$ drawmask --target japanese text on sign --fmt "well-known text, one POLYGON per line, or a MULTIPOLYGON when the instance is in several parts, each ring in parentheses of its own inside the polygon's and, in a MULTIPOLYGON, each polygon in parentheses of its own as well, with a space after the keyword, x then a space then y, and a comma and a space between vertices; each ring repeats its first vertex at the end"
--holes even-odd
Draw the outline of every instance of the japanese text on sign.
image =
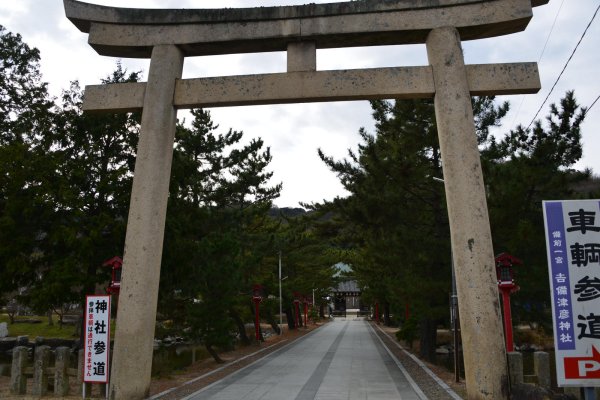
POLYGON ((557 381, 560 386, 600 386, 600 200, 583 200, 581 201, 544 201, 544 215, 553 316, 557 371, 557 381))
POLYGON ((110 296, 87 296, 86 303, 85 319, 84 372, 84 381, 95 383, 108 383, 110 336, 110 296))

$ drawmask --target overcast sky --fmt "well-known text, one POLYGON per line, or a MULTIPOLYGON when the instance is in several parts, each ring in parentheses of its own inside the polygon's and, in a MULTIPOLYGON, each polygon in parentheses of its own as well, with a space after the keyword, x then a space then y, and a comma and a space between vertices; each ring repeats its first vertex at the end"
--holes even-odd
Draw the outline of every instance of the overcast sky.
MULTIPOLYGON (((346 156, 348 148, 357 148, 359 127, 374 132, 369 103, 361 101, 293 105, 216 108, 211 111, 213 118, 224 131, 230 127, 244 131, 246 138, 261 137, 271 149, 274 158, 271 167, 275 173, 274 182, 283 182, 283 192, 276 204, 281 207, 333 198, 345 194, 336 177, 322 164, 317 155, 317 148, 322 148, 326 154, 339 158, 346 156)), ((536 95, 499 97, 510 101, 512 110, 497 133, 505 132, 519 124, 528 125, 545 98, 599 4, 599 0, 550 0, 550 4, 534 9, 534 16, 526 31, 498 38, 463 43, 467 64, 538 61, 543 89, 536 95), (556 22, 541 60, 542 50, 557 14, 556 22)), ((0 0, 0 24, 10 31, 21 34, 25 42, 41 50, 43 79, 49 83, 51 93, 56 96, 74 80, 79 80, 82 86, 96 83, 114 70, 116 60, 98 55, 87 45, 87 35, 80 32, 64 15, 62 0, 0 0)), ((538 118, 546 116, 550 102, 557 103, 566 90, 574 89, 579 103, 588 107, 600 93, 600 15, 592 24, 565 72, 538 118)), ((326 50, 318 50, 316 67, 321 70, 395 66, 427 65, 425 47, 420 45, 326 50)), ((210 76, 279 72, 286 72, 286 53, 262 53, 258 54, 186 58, 183 78, 210 76)), ((246 7, 334 2, 317 0, 89 0, 90 3, 123 7, 166 8, 209 8, 246 7)), ((590 167, 600 174, 600 104, 596 104, 587 117, 583 127, 584 156, 576 168, 590 167)), ((148 71, 148 60, 121 60, 130 71, 148 71)))

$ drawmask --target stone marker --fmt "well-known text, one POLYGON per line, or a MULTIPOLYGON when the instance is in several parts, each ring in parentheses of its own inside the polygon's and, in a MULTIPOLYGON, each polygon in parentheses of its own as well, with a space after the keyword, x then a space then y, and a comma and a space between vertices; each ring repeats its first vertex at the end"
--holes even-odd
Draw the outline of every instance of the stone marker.
POLYGON ((0 322, 0 338, 4 338, 9 336, 8 327, 7 323, 6 322, 2 322, 1 324, 0 322))
POLYGON ((26 393, 27 379, 25 372, 27 362, 28 352, 28 348, 23 346, 18 346, 13 348, 12 364, 11 371, 11 375, 10 392, 17 395, 26 393))
POLYGON ((43 396, 47 394, 48 390, 48 376, 46 372, 49 365, 50 353, 50 346, 39 346, 35 348, 34 360, 34 364, 33 368, 34 370, 33 379, 32 394, 35 396, 43 396))
POLYGON ((548 352, 535 351, 533 355, 534 367, 534 373, 537 377, 539 387, 540 386, 547 389, 551 389, 551 377, 550 360, 548 352))
POLYGON ((18 336, 16 341, 16 345, 19 346, 25 346, 29 345, 29 337, 25 335, 26 336, 18 336))
POLYGON ((524 380, 523 359, 523 355, 519 352, 507 352, 509 370, 510 376, 510 383, 513 385, 518 385, 523 384, 524 380))
POLYGON ((68 372, 70 357, 70 349, 67 347, 57 347, 55 353, 55 363, 54 386, 54 394, 58 396, 67 396, 69 389, 69 379, 68 372))

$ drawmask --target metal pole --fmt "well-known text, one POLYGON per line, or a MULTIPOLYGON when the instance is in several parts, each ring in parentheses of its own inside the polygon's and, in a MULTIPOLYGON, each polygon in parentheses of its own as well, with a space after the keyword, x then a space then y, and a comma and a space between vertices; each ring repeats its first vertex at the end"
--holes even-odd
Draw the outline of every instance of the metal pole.
MULTIPOLYGON (((459 357, 459 337, 458 330, 459 326, 458 309, 458 301, 456 285, 456 281, 454 261, 452 246, 451 247, 451 295, 451 325, 453 329, 454 357, 454 366, 455 382, 460 382, 459 357)), ((443 183, 445 183, 444 179, 436 177, 432 177, 433 180, 443 183)))
POLYGON ((456 289, 456 284, 455 271, 453 257, 451 251, 451 265, 452 287, 452 293, 451 297, 452 307, 452 319, 451 323, 453 328, 454 358, 454 366, 455 382, 459 383, 460 379, 460 369, 459 346, 459 335, 458 330, 459 326, 458 311, 458 305, 456 289))
POLYGON ((281 336, 283 332, 282 313, 282 271, 281 254, 281 250, 279 253, 279 306, 280 324, 279 322, 280 330, 280 334, 281 336))
POLYGON ((584 399, 587 400, 596 400, 595 392, 595 388, 593 387, 584 387, 584 399))

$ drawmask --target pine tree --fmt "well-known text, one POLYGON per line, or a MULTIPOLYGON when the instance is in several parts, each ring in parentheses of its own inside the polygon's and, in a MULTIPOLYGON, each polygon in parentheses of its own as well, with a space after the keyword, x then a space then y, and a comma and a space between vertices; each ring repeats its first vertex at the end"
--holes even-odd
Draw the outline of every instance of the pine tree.
POLYGON ((513 297, 514 319, 549 324, 551 316, 549 306, 546 247, 542 217, 542 200, 572 199, 582 197, 575 189, 578 185, 591 179, 591 170, 578 171, 571 168, 582 156, 581 125, 585 116, 585 109, 579 108, 573 92, 567 92, 559 106, 552 104, 545 122, 537 120, 530 129, 519 126, 501 139, 490 138, 489 146, 482 152, 495 253, 507 252, 523 260, 525 265, 515 267, 516 282, 522 289, 513 297))
POLYGON ((249 304, 252 279, 249 275, 255 254, 252 237, 255 226, 266 214, 281 189, 281 185, 267 186, 272 173, 265 171, 271 159, 269 148, 263 149, 263 140, 257 139, 241 146, 243 132, 230 130, 224 134, 216 134, 218 126, 212 122, 209 111, 192 109, 191 128, 179 123, 176 134, 162 267, 159 309, 163 316, 173 322, 175 329, 183 329, 188 323, 191 328, 190 336, 203 342, 212 356, 219 361, 215 347, 226 347, 233 343, 229 333, 233 325, 232 317, 237 316, 236 306, 242 293, 249 293, 244 298, 249 304))
MULTIPOLYGON (((420 322, 421 354, 430 360, 435 356, 436 326, 445 317, 450 286, 450 239, 443 185, 432 179, 442 177, 442 158, 439 147, 432 100, 399 100, 393 103, 382 101, 371 102, 376 123, 376 136, 360 130, 361 141, 357 153, 350 151, 348 160, 336 161, 320 152, 321 158, 338 177, 351 195, 321 206, 340 215, 349 226, 348 230, 354 249, 348 260, 362 285, 370 288, 368 295, 377 298, 385 308, 388 303, 394 315, 402 315, 407 304, 420 322)), ((474 106, 478 137, 485 142, 489 126, 496 124, 509 108, 506 104, 496 108, 490 99, 474 99, 474 106)))

